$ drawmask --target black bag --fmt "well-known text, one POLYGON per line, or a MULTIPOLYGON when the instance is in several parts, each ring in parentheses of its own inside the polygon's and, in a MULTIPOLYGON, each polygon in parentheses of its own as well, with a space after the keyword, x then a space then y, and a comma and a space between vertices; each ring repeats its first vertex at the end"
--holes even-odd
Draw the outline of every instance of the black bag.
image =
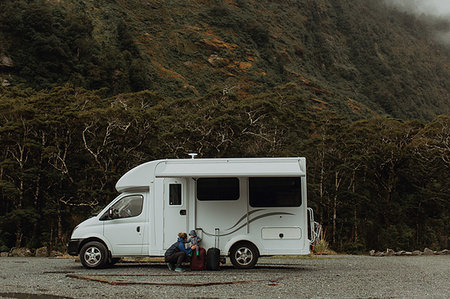
POLYGON ((206 255, 206 269, 209 270, 219 270, 220 254, 220 250, 217 248, 209 248, 206 255))
POLYGON ((217 227, 215 230, 215 247, 211 248, 208 249, 206 256, 206 269, 209 270, 219 270, 220 264, 220 251, 217 247, 218 239, 218 234, 219 230, 217 227))

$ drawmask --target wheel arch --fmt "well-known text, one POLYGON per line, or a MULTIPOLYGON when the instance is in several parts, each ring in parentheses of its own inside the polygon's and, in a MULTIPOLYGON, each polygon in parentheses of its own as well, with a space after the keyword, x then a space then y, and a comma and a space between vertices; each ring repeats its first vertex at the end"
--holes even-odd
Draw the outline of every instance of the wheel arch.
POLYGON ((240 244, 245 243, 249 243, 253 245, 257 250, 258 255, 260 256, 260 244, 254 240, 253 240, 250 238, 246 238, 246 236, 238 236, 234 238, 233 238, 227 242, 226 246, 225 246, 224 250, 227 256, 229 256, 232 248, 239 245, 240 244))
POLYGON ((233 248, 238 246, 242 244, 250 244, 254 246, 256 248, 258 257, 261 256, 260 251, 258 247, 254 242, 247 240, 241 240, 236 242, 231 246, 230 247, 228 251, 228 255, 230 255, 230 252, 233 248))
POLYGON ((102 239, 98 237, 93 236, 82 240, 79 245, 77 251, 79 255, 83 246, 87 243, 93 241, 99 242, 103 244, 106 248, 109 254, 111 254, 110 248, 109 247, 107 243, 102 239))

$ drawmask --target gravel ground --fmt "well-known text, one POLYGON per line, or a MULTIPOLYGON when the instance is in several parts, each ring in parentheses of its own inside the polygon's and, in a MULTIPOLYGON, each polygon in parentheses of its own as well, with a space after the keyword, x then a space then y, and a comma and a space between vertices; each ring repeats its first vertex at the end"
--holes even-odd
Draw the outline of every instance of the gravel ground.
POLYGON ((21 298, 99 298, 103 297, 136 298, 168 297, 175 298, 357 298, 450 298, 450 255, 445 256, 381 257, 357 256, 324 256, 308 258, 261 258, 255 268, 250 270, 236 270, 228 264, 223 266, 220 271, 187 272, 180 274, 169 271, 164 264, 156 262, 140 263, 120 263, 112 268, 100 270, 86 270, 75 259, 47 258, 18 258, 10 257, 0 258, 0 297, 21 298), (207 285, 193 287, 192 284, 209 284, 207 285), (94 279, 99 281, 85 280, 94 279))

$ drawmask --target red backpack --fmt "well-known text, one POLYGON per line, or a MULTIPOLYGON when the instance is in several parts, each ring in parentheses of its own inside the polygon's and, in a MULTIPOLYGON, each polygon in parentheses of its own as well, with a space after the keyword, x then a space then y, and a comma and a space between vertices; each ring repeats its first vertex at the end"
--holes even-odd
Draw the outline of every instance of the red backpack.
POLYGON ((191 270, 205 270, 206 268, 206 250, 203 248, 198 248, 198 255, 197 253, 197 249, 193 250, 192 255, 191 263, 190 266, 191 270))

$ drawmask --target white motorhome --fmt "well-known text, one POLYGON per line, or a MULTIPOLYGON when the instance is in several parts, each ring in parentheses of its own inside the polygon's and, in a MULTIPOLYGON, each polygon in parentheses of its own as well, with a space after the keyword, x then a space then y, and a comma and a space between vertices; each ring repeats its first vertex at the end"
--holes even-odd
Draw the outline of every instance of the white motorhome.
POLYGON ((87 268, 98 268, 106 266, 126 256, 164 256, 165 250, 176 241, 177 233, 195 229, 202 240, 201 246, 207 249, 211 247, 219 248, 222 257, 229 257, 233 265, 238 268, 252 268, 256 263, 259 256, 272 255, 306 255, 310 253, 310 246, 317 233, 312 210, 307 207, 306 172, 305 158, 258 158, 170 159, 147 162, 132 169, 119 179, 115 187, 120 194, 97 215, 83 222, 74 229, 68 247, 68 253, 72 255, 80 255, 81 262, 87 268))

